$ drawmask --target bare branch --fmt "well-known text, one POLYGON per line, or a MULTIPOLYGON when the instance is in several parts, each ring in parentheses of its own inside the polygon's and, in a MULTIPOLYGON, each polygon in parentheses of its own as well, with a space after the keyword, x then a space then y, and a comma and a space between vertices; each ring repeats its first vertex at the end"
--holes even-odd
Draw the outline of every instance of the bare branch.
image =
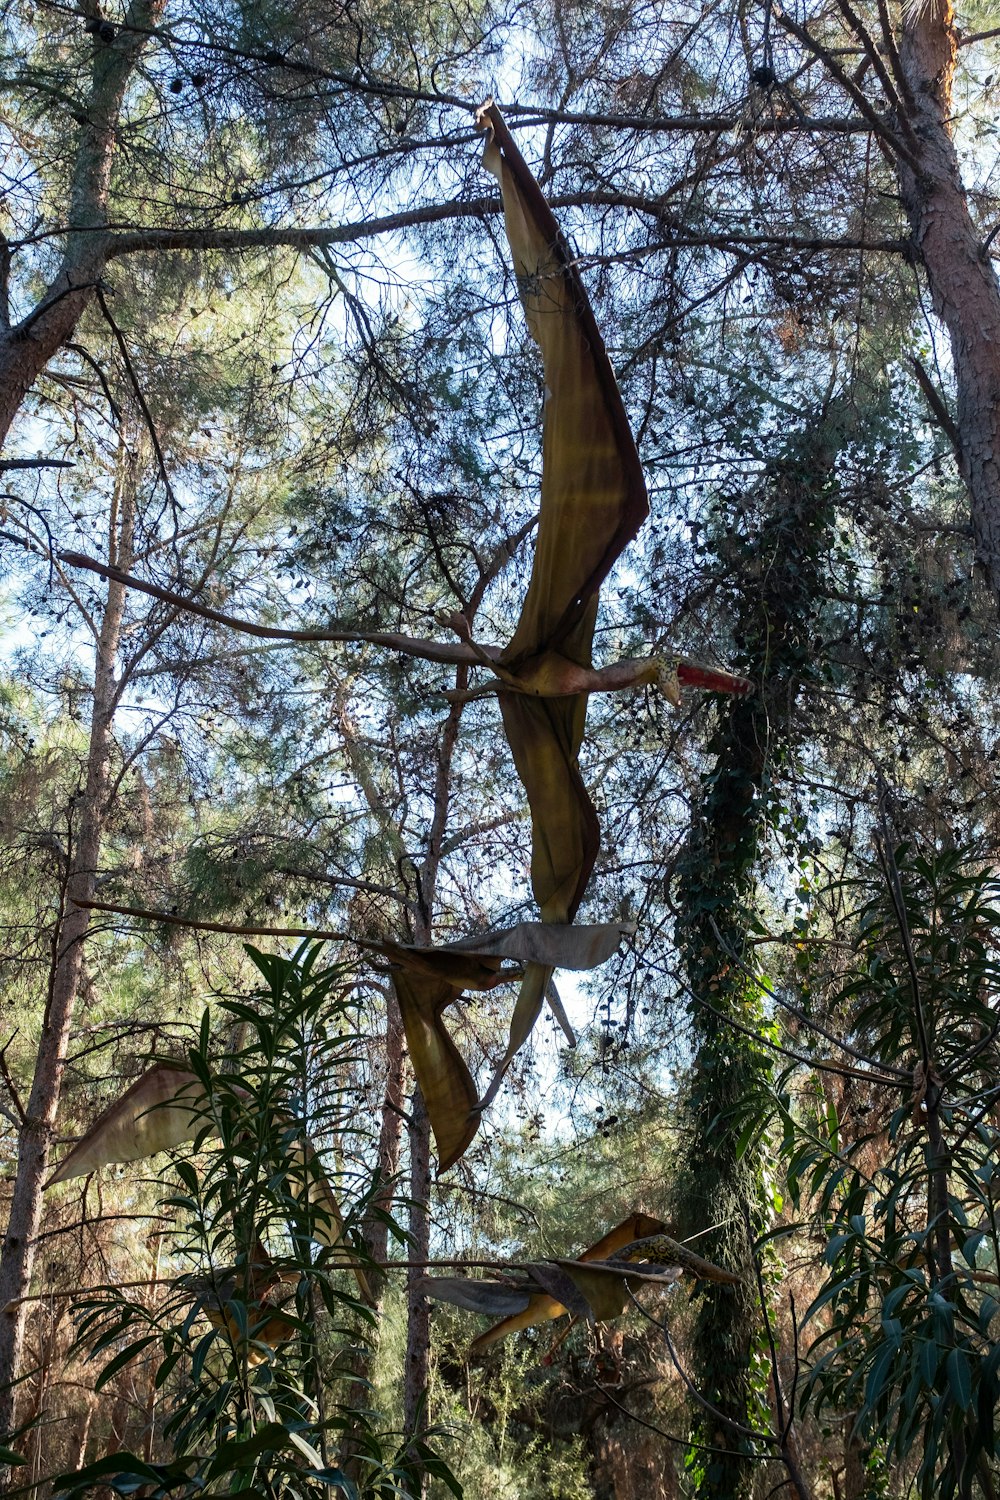
POLYGON ((19 1028, 15 1028, 11 1036, 0 1051, 0 1076, 5 1084, 15 1113, 17 1118, 11 1122, 24 1126, 26 1119, 26 1113, 18 1090, 9 1068, 6 1057, 7 1052, 19 1033, 19 1028))
MULTIPOLYGON (((160 475, 170 503, 176 507, 176 501, 166 466, 166 462, 154 421, 123 335, 108 306, 102 286, 98 284, 94 290, 99 308, 113 335, 118 348, 144 422, 148 431, 156 457, 160 475)), ((116 409, 112 402, 112 412, 116 409)))
POLYGON ((275 867, 275 873, 285 875, 291 878, 359 891, 395 901, 413 911, 417 910, 417 904, 398 891, 384 885, 361 879, 319 871, 314 871, 282 865, 275 867))
POLYGON ((359 942, 349 934, 341 931, 301 927, 247 926, 193 919, 180 916, 173 912, 122 905, 94 900, 75 900, 69 898, 74 906, 189 929, 237 936, 260 937, 287 937, 310 938, 320 941, 359 942))
POLYGON ((804 47, 821 61, 830 73, 848 94, 864 117, 877 138, 892 155, 904 159, 912 170, 919 174, 922 169, 919 159, 898 137, 884 118, 873 107, 862 90, 853 80, 829 50, 814 38, 808 30, 797 22, 784 10, 776 9, 775 14, 782 27, 796 37, 804 47))
POLYGON ((950 441, 956 457, 961 462, 961 440, 957 425, 928 371, 917 356, 911 356, 910 363, 922 392, 937 422, 950 441))
MULTIPOLYGON (((262 248, 284 247, 303 250, 352 243, 434 223, 493 217, 502 213, 500 198, 484 197, 427 206, 419 209, 342 225, 321 227, 263 227, 256 229, 139 229, 111 232, 106 243, 108 259, 144 252, 170 250, 200 252, 219 251, 244 252, 262 248)), ((818 251, 843 249, 905 253, 908 242, 897 237, 872 239, 844 236, 758 235, 666 228, 664 248, 719 248, 768 247, 818 251)), ((553 209, 588 207, 626 208, 664 220, 668 215, 668 204, 664 199, 633 194, 604 191, 583 191, 550 198, 553 209)))
POLYGON ((0 471, 29 470, 44 468, 56 468, 60 469, 74 467, 74 462, 67 460, 18 458, 0 459, 0 471))
POLYGON ((168 603, 186 612, 248 635, 277 641, 334 642, 380 645, 421 659, 448 664, 472 664, 480 659, 474 650, 464 643, 436 642, 393 632, 368 632, 353 630, 292 630, 268 626, 231 616, 197 602, 177 592, 138 578, 84 554, 62 551, 57 554, 60 560, 70 566, 84 568, 168 603))

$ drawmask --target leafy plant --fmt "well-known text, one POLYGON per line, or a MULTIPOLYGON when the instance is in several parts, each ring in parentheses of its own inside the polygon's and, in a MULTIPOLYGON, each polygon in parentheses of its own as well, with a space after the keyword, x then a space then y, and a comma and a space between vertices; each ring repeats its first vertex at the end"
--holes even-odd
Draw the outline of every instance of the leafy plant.
POLYGON ((995 1411, 1000 1394, 997 1192, 997 994, 1000 983, 1000 884, 959 849, 928 855, 880 841, 881 872, 864 895, 858 965, 836 998, 852 1015, 851 1042, 857 1062, 844 1069, 847 1088, 864 1093, 862 1134, 842 1119, 846 1105, 829 1097, 805 1114, 792 1112, 789 1094, 783 1095, 789 1187, 795 1203, 808 1203, 827 1237, 825 1278, 809 1316, 824 1325, 814 1340, 806 1393, 816 1408, 855 1411, 857 1432, 898 1462, 918 1454, 917 1490, 924 1500, 995 1493, 989 1467, 996 1454, 995 1411))
MULTIPOLYGON (((254 997, 221 1001, 232 1023, 229 1051, 217 1062, 209 1011, 186 1062, 201 1088, 201 1126, 192 1149, 173 1162, 164 1203, 177 1217, 166 1256, 178 1272, 166 1281, 166 1295, 146 1300, 109 1285, 77 1303, 79 1345, 109 1359, 95 1383, 98 1389, 122 1369, 156 1356, 150 1375, 150 1405, 162 1391, 169 1405, 161 1436, 168 1456, 113 1453, 55 1482, 63 1500, 80 1500, 102 1485, 119 1494, 194 1497, 221 1494, 287 1500, 333 1492, 359 1499, 420 1494, 424 1475, 438 1476, 456 1496, 462 1490, 433 1446, 434 1432, 395 1434, 382 1430, 377 1413, 362 1408, 352 1352, 370 1342, 376 1326, 364 1268, 371 1265, 359 1227, 366 1215, 386 1213, 375 1205, 379 1177, 365 1166, 350 1096, 358 1045, 351 978, 343 966, 320 966, 321 945, 303 945, 291 959, 247 949, 266 984, 254 997)), ((404 1234, 390 1218, 389 1229, 400 1240, 404 1234)))

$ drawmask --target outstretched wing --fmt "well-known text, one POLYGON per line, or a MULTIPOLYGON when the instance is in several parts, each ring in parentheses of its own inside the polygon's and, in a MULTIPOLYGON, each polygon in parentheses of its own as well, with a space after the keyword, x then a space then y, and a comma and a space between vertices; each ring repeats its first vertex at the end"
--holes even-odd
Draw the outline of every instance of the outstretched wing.
POLYGON ((439 1160, 439 1170, 444 1171, 464 1154, 478 1130, 480 1116, 476 1109, 478 1094, 469 1069, 443 1021, 443 1011, 460 997, 461 991, 445 980, 400 967, 391 977, 399 1005, 412 1067, 423 1096, 439 1160))
MULTIPOLYGON (((551 965, 584 970, 605 962, 615 951, 626 928, 617 923, 577 928, 524 923, 505 931, 497 931, 439 948, 418 948, 387 942, 375 945, 393 965, 392 980, 400 1009, 413 1071, 422 1091, 442 1172, 462 1156, 477 1132, 483 1106, 469 1069, 444 1022, 444 1010, 459 999, 464 990, 487 991, 520 975, 520 969, 504 967, 504 959, 525 964, 521 995, 528 993, 534 1006, 535 996, 528 977, 551 974, 551 965)), ((519 1008, 511 1030, 517 1035, 519 1008)))
MULTIPOLYGON (((500 180, 507 236, 529 329, 542 354, 545 382, 542 482, 538 532, 530 582, 514 635, 500 656, 501 665, 528 683, 541 658, 555 652, 581 667, 589 667, 600 584, 648 514, 648 500, 639 457, 609 359, 584 288, 552 213, 493 104, 480 111, 479 121, 490 134, 483 162, 500 180)), ((500 707, 515 765, 526 790, 532 821, 531 885, 544 922, 571 923, 582 899, 599 850, 599 824, 577 764, 586 720, 586 694, 549 699, 516 692, 500 692, 500 707)), ((492 1101, 511 1062, 535 1024, 552 970, 529 964, 512 1021, 508 1047, 482 1102, 492 1101)))
MULTIPOLYGON (((206 1092, 194 1073, 166 1062, 154 1064, 103 1114, 72 1149, 46 1184, 48 1188, 108 1165, 136 1161, 176 1147, 201 1135, 214 1135, 206 1092)), ((308 1168, 306 1192, 318 1211, 315 1237, 319 1244, 351 1251, 344 1234, 344 1222, 333 1188, 311 1144, 306 1140, 301 1151, 302 1166, 308 1168)), ((365 1301, 374 1306, 374 1298, 362 1264, 352 1259, 350 1265, 365 1301)))
POLYGON ((483 163, 500 179, 507 235, 528 326, 542 353, 546 388, 540 516, 531 579, 516 631, 500 660, 510 668, 550 648, 589 664, 593 619, 588 607, 621 551, 637 533, 648 513, 648 499, 637 449, 599 329, 567 245, 542 194, 494 105, 481 109, 478 122, 490 133, 483 163))
MULTIPOLYGON (((554 650, 581 666, 589 667, 600 584, 648 514, 648 501, 638 453, 608 357, 583 286, 553 215, 495 106, 489 104, 478 117, 490 136, 483 162, 500 180, 507 235, 527 324, 542 354, 545 384, 541 502, 532 574, 517 626, 499 661, 505 668, 530 676, 533 660, 554 650)), ((585 728, 587 695, 548 699, 501 692, 500 705, 515 764, 526 789, 532 817, 532 887, 544 921, 571 922, 582 898, 599 848, 599 824, 576 763, 585 728)))
POLYGON ((162 1062, 150 1068, 116 1101, 104 1112, 67 1155, 46 1185, 51 1186, 94 1171, 106 1164, 130 1162, 158 1154, 194 1138, 208 1122, 205 1112, 205 1094, 194 1074, 182 1068, 162 1062))

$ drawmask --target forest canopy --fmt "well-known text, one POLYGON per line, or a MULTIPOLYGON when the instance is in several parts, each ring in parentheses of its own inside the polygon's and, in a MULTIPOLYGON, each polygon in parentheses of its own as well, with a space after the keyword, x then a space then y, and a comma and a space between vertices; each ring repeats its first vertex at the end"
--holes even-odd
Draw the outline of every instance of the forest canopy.
POLYGON ((0 251, 0 821, 0 1489, 14 1496, 551 1497, 555 1500, 996 1499, 1000 1237, 997 1220, 1000 916, 996 615, 1000 597, 1000 226, 996 110, 1000 17, 940 0, 552 3, 14 0, 4 9, 0 251))

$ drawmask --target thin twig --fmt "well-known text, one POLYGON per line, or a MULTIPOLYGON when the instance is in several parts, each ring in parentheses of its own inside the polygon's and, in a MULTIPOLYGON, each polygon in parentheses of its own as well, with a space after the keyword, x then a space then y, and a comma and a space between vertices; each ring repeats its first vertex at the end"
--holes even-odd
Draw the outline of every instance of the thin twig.
MULTIPOLYGON (((542 1256, 527 1262, 507 1260, 473 1259, 451 1257, 445 1258, 408 1259, 382 1261, 356 1258, 324 1262, 315 1268, 323 1272, 341 1270, 354 1272, 359 1266, 384 1272, 439 1269, 476 1269, 504 1273, 514 1271, 531 1272, 544 1262, 542 1256)), ((0 1312, 25 1304, 43 1300, 73 1298, 149 1287, 147 1278, 36 1293, 12 1300, 0 1312)), ((587 1270, 595 1272, 605 1271, 616 1277, 632 1274, 637 1278, 645 1274, 647 1269, 642 1263, 623 1263, 610 1266, 588 1261, 587 1270)), ((160 1284, 166 1288, 184 1287, 184 1276, 160 1284)), ((666 1278, 647 1274, 646 1280, 655 1285, 663 1285, 666 1278)), ((531 1284, 527 1284, 526 1294, 536 1288, 531 1284)))
POLYGON ((7 1052, 19 1033, 20 1028, 16 1028, 11 1036, 0 1051, 0 1074, 6 1086, 16 1113, 22 1125, 26 1122, 27 1117, 17 1088, 8 1066, 6 1059, 7 1052))
POLYGON ((921 993, 921 984, 907 916, 901 878, 895 858, 887 811, 888 792, 880 777, 878 800, 878 812, 882 835, 876 841, 876 852, 885 875, 909 973, 918 1038, 927 1086, 931 1086, 930 1072, 932 1065, 931 1049, 921 993))
POLYGON ((918 176, 922 170, 920 159, 893 132, 886 121, 872 106, 864 93, 825 47, 814 38, 805 27, 796 22, 786 11, 778 10, 775 15, 780 24, 798 40, 809 51, 820 60, 853 101, 879 140, 887 150, 903 159, 918 176))
POLYGON ((734 1456, 752 1461, 763 1462, 774 1461, 771 1453, 750 1453, 743 1450, 727 1449, 704 1444, 689 1438, 680 1438, 669 1433, 664 1429, 632 1412, 614 1397, 608 1389, 595 1380, 594 1385, 610 1402, 628 1418, 673 1444, 707 1453, 729 1457, 734 1456))
POLYGON ((708 1414, 740 1435, 759 1442, 777 1445, 777 1440, 773 1434, 760 1432, 730 1416, 709 1400, 702 1394, 681 1364, 667 1324, 649 1313, 638 1300, 630 1287, 626 1286, 626 1291, 637 1310, 663 1334, 671 1360, 688 1393, 708 1414))
POLYGON ((95 296, 99 307, 112 332, 118 347, 138 405, 149 434, 157 460, 159 470, 169 502, 176 509, 177 502, 167 470, 165 457, 160 442, 155 423, 129 352, 124 336, 109 309, 101 282, 95 283, 95 296))

